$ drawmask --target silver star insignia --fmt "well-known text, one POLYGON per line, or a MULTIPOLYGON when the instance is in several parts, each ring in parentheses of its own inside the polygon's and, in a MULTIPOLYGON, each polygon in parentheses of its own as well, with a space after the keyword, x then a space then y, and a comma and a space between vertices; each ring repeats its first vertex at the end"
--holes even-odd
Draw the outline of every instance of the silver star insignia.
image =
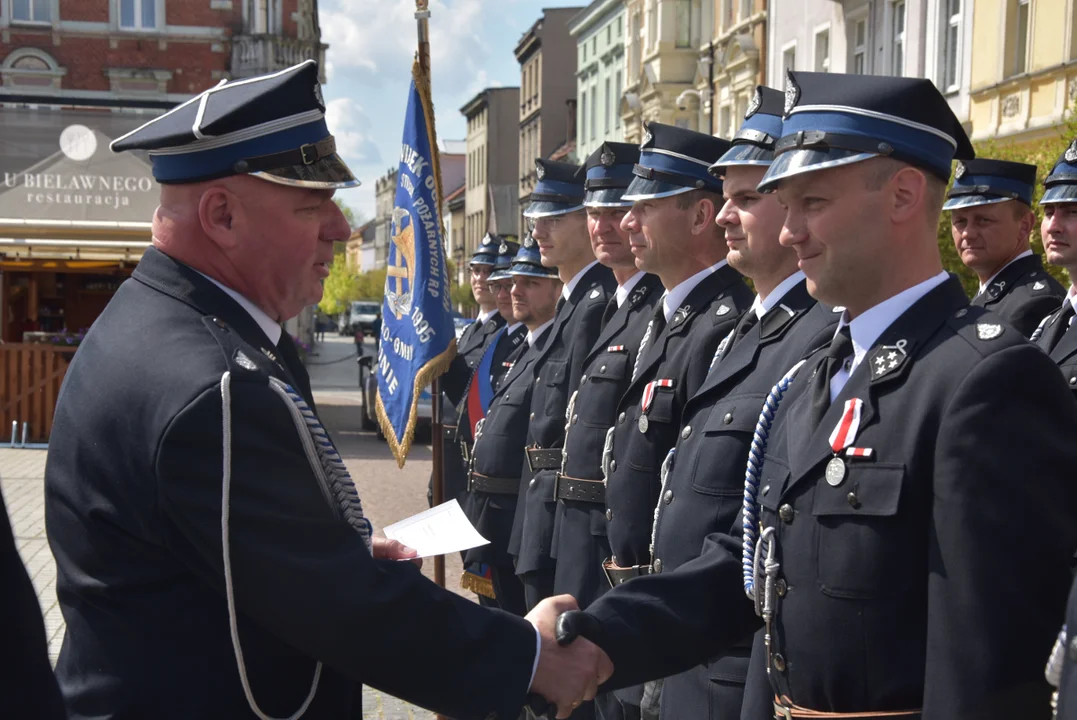
POLYGON ((894 369, 899 365, 899 361, 896 359, 891 359, 889 362, 888 366, 890 370, 894 369))
POLYGON ((880 355, 880 356, 876 357, 874 361, 880 370, 884 367, 886 362, 884 358, 880 355))
POLYGON ((889 360, 892 362, 896 360, 897 359, 897 355, 896 353, 892 351, 888 353, 887 358, 889 360))

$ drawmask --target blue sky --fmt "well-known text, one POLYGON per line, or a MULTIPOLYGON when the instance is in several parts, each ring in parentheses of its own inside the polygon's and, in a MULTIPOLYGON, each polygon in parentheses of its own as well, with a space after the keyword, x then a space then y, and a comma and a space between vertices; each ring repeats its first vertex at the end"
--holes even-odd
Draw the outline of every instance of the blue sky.
MULTIPOLYGON (((338 191, 338 197, 368 219, 374 216, 374 181, 397 164, 413 55, 417 45, 413 0, 319 0, 319 12, 323 41, 329 45, 326 60, 328 81, 324 89, 329 127, 336 137, 338 150, 363 184, 359 189, 338 191)), ((433 98, 439 139, 465 139, 466 124, 458 109, 485 86, 519 86, 519 68, 512 51, 523 33, 539 18, 543 7, 585 6, 587 2, 555 0, 432 0, 430 25, 433 98)))

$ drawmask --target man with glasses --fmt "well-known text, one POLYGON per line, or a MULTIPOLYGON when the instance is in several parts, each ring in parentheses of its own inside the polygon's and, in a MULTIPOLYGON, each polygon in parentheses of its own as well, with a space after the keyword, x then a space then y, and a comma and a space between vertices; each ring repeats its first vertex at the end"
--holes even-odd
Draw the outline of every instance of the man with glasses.
MULTIPOLYGON (((440 383, 443 395, 442 418, 444 443, 442 456, 444 501, 455 499, 462 503, 466 493, 466 463, 461 454, 457 428, 460 416, 460 406, 464 399, 468 383, 488 343, 512 316, 505 318, 499 312, 496 301, 487 286, 488 279, 494 267, 502 241, 499 236, 487 233, 474 252, 470 262, 470 284, 473 296, 479 307, 479 313, 475 321, 466 327, 457 343, 457 353, 447 371, 441 376, 440 383)), ((432 472, 428 492, 428 504, 433 505, 433 486, 434 476, 432 472)))
POLYGON ((554 561, 551 555, 557 474, 561 469, 567 410, 571 410, 571 398, 579 386, 584 359, 600 333, 604 309, 618 284, 611 270, 597 262, 590 242, 584 205, 584 178, 577 165, 541 159, 535 159, 538 182, 524 214, 533 226, 532 237, 540 253, 543 267, 557 267, 563 286, 549 340, 535 363, 535 388, 532 398, 521 499, 517 509, 510 550, 516 558, 516 571, 524 584, 528 609, 553 593, 554 561))

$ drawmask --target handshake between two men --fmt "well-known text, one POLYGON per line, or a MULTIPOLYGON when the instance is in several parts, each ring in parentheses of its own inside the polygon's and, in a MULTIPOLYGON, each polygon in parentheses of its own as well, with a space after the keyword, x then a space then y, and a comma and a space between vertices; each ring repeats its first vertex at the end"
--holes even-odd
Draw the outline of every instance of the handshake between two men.
MULTIPOLYGON (((563 613, 579 610, 575 599, 568 594, 543 599, 526 617, 541 635, 541 651, 531 687, 531 692, 544 698, 556 708, 556 719, 568 718, 574 709, 595 697, 599 688, 613 673, 613 665, 607 654, 590 640, 580 637, 576 627, 566 626, 564 620, 559 621, 563 613)), ((572 613, 572 619, 587 618, 581 613, 572 613)))

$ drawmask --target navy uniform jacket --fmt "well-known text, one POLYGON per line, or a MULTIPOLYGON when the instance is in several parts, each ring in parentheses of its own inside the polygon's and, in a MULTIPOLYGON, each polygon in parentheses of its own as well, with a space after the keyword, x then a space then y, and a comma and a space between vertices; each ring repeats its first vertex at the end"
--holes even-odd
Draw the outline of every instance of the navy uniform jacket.
MULTIPOLYGON (((832 340, 840 315, 830 308, 816 303, 803 280, 788 291, 743 338, 732 345, 685 406, 681 425, 693 428, 689 437, 677 441, 671 470, 656 509, 654 558, 661 560, 666 573, 699 556, 708 535, 730 529, 742 506, 746 462, 756 423, 768 392, 796 362, 832 340)), ((724 719, 739 716, 752 640, 749 632, 739 646, 686 673, 667 679, 662 697, 662 713, 667 716, 724 719)))
POLYGON ((681 413, 688 400, 703 383, 718 345, 753 302, 754 297, 740 274, 727 264, 697 284, 669 321, 663 334, 649 340, 636 378, 629 386, 619 403, 613 442, 613 454, 606 492, 608 535, 613 562, 622 567, 650 564, 650 546, 655 506, 660 490, 660 467, 667 453, 673 446, 681 425, 681 413), (660 379, 673 379, 672 387, 657 387, 649 409, 647 432, 641 432, 638 424, 643 393, 647 383, 660 379))
POLYGON ((1065 329, 1058 326, 1058 322, 1067 322, 1059 317, 1069 302, 1067 298, 1059 308, 1043 319, 1036 344, 1044 350, 1062 371, 1065 381, 1072 392, 1077 393, 1077 330, 1073 328, 1077 323, 1068 324, 1065 329))
MULTIPOLYGON (((614 424, 618 403, 630 381, 637 351, 649 320, 663 293, 661 282, 657 276, 646 273, 631 291, 625 301, 609 319, 584 362, 583 371, 565 444, 564 475, 569 478, 603 481, 602 456, 607 431, 614 424)), ((601 563, 609 556, 604 503, 561 499, 557 504, 552 554, 556 561, 554 590, 558 594, 572 594, 582 608, 609 587, 601 569, 601 563)))
POLYGON ((1057 308, 1066 293, 1061 284, 1046 271, 1039 256, 1034 254, 1016 260, 1004 268, 983 291, 974 297, 970 304, 988 309, 1002 318, 1026 337, 1030 337, 1042 318, 1057 308))
MULTIPOLYGON (((507 362, 513 363, 511 369, 501 378, 477 441, 472 452, 474 470, 488 477, 520 480, 524 461, 524 443, 527 431, 535 364, 549 337, 552 326, 542 332, 530 348, 525 342, 514 351, 507 362)), ((511 558, 507 552, 518 496, 472 490, 467 497, 466 514, 478 531, 490 543, 465 551, 465 564, 482 563, 511 568, 511 558)))
MULTIPOLYGON (((596 263, 583 274, 567 300, 558 311, 547 342, 535 365, 535 388, 531 400, 530 422, 526 441, 529 448, 561 448, 564 442, 566 409, 570 398, 579 386, 584 361, 601 330, 601 321, 606 304, 615 292, 617 284, 611 269, 596 263)), ((510 551, 516 558, 517 574, 553 568, 553 560, 550 555, 553 532, 555 502, 553 496, 557 470, 550 469, 532 472, 525 463, 520 498, 512 531, 510 551)))
MULTIPOLYGON (((520 322, 515 329, 502 335, 493 351, 490 368, 491 387, 496 391, 512 363, 519 355, 518 351, 525 345, 528 332, 527 328, 520 322)), ((465 390, 465 396, 461 401, 455 438, 458 451, 464 446, 471 448, 474 444, 465 390)), ((465 454, 464 465, 466 473, 470 456, 470 450, 465 454)), ((465 498, 467 493, 465 484, 465 498)), ((491 336, 490 342, 494 341, 491 336)))
POLYGON ((316 694, 303 718, 340 718, 359 713, 357 683, 366 683, 407 700, 458 718, 515 717, 525 697, 535 652, 535 632, 525 620, 484 608, 432 584, 412 564, 372 559, 361 537, 328 501, 309 463, 289 409, 269 387, 270 376, 289 383, 310 399, 307 378, 287 334, 275 349, 248 313, 203 276, 151 248, 94 325, 69 368, 59 398, 46 469, 46 526, 58 569, 57 590, 67 629, 56 672, 72 718, 253 718, 244 695, 230 636, 222 556, 222 374, 231 372, 230 553, 239 634, 253 696, 265 714, 280 717, 296 712, 308 694, 317 659, 324 663, 316 694))
POLYGON ((6 714, 14 712, 15 716, 29 720, 61 720, 66 717, 63 700, 49 661, 46 631, 34 587, 17 550, 4 499, 0 494, 0 588, 0 616, 3 620, 0 632, 0 664, 5 670, 0 676, 0 695, 3 699, 6 714))
MULTIPOLYGON (((952 278, 917 301, 884 332, 814 429, 811 419, 812 375, 825 359, 825 349, 810 356, 778 409, 760 475, 761 525, 776 528, 779 564, 770 687, 761 632, 756 635, 742 718, 770 717, 775 691, 809 710, 837 712, 923 710, 923 720, 1049 718, 1044 662, 1055 639, 1070 579, 1067 570, 1077 539, 1077 487, 1071 474, 1077 460, 1077 407, 1049 359, 991 313, 970 306, 957 279, 952 278), (873 449, 875 459, 850 463, 839 485, 828 484, 824 471, 832 454, 828 438, 849 398, 864 400, 857 447, 873 449), (1014 508, 1035 508, 1033 523, 1014 522, 1014 508)), ((613 683, 622 685, 683 670, 735 642, 759 622, 742 586, 740 517, 729 533, 709 536, 702 555, 671 573, 639 578, 602 597, 586 611, 599 621, 602 644, 616 667, 613 683), (639 643, 656 636, 666 641, 640 654, 639 643), (631 602, 637 593, 659 597, 661 602, 631 602)))
MULTIPOLYGON (((496 311, 485 323, 473 322, 466 327, 457 343, 457 352, 448 369, 440 378, 440 384, 445 400, 442 404, 444 435, 442 462, 443 466, 444 501, 455 498, 462 503, 466 494, 467 468, 458 441, 460 437, 457 427, 462 413, 461 406, 466 400, 465 394, 473 371, 481 359, 487 345, 507 321, 496 311)), ((432 476, 429 496, 432 502, 432 476)))

